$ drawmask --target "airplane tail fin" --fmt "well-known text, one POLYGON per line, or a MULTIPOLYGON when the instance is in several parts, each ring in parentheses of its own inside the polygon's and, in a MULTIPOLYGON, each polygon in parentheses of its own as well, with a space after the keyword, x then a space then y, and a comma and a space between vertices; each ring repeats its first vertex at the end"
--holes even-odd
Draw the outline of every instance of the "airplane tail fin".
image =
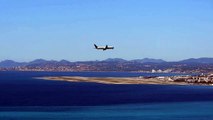
POLYGON ((95 43, 94 45, 97 50, 98 47, 95 43))

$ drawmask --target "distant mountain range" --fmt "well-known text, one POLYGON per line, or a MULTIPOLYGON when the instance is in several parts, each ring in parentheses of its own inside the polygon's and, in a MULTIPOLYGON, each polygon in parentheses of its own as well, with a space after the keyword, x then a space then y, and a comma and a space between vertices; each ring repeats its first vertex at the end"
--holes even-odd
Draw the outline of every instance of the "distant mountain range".
POLYGON ((30 62, 18 62, 11 60, 5 60, 0 62, 0 67, 5 67, 6 68, 11 67, 26 66, 35 65, 33 66, 38 65, 47 64, 51 63, 51 64, 55 63, 56 65, 56 63, 64 65, 65 64, 67 64, 72 63, 66 60, 57 61, 53 60, 48 61, 48 60, 41 59, 37 59, 35 60, 34 60, 30 62))
POLYGON ((196 58, 191 58, 189 59, 188 59, 180 61, 178 62, 185 63, 200 63, 213 64, 213 58, 202 58, 194 59, 196 58))
POLYGON ((104 71, 117 71, 124 72, 122 71, 135 72, 166 72, 187 73, 213 73, 213 58, 200 58, 196 59, 192 58, 184 60, 172 62, 165 61, 161 59, 153 59, 149 58, 130 60, 126 60, 119 58, 110 58, 105 60, 99 61, 80 61, 72 62, 65 60, 58 61, 52 60, 37 59, 33 61, 29 62, 18 62, 10 60, 7 60, 0 62, 0 71, 47 71, 68 72, 89 71, 97 71, 95 72, 104 71))
POLYGON ((146 63, 162 63, 167 62, 161 59, 155 59, 147 58, 143 58, 145 59, 140 59, 130 60, 133 62, 146 63))
POLYGON ((119 58, 108 58, 108 59, 100 61, 86 61, 76 62, 72 62, 65 60, 58 61, 52 60, 48 61, 48 60, 41 59, 37 59, 33 61, 29 62, 18 62, 11 60, 5 60, 0 62, 0 67, 6 68, 22 66, 33 66, 50 65, 50 64, 53 65, 61 66, 72 65, 78 63, 86 63, 91 62, 89 63, 102 62, 109 62, 114 63, 112 62, 119 63, 126 63, 124 62, 133 63, 139 63, 143 64, 148 63, 159 63, 163 64, 173 63, 180 63, 185 64, 183 63, 191 64, 195 63, 204 64, 213 64, 213 58, 197 58, 199 59, 192 58, 184 60, 173 62, 163 61, 165 60, 159 59, 145 58, 143 59, 127 60, 119 58))
POLYGON ((12 67, 23 66, 27 64, 28 63, 22 62, 16 62, 12 60, 7 60, 0 62, 0 67, 12 67))

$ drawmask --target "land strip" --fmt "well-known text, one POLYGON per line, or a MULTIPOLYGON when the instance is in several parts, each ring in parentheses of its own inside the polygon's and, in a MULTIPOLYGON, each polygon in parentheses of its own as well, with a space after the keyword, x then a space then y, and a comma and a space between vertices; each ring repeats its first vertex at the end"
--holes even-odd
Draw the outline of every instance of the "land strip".
POLYGON ((52 80, 60 81, 75 82, 90 82, 106 84, 153 84, 172 85, 213 85, 213 74, 204 74, 202 75, 192 76, 188 75, 184 76, 174 76, 168 77, 164 76, 152 77, 142 77, 144 76, 136 77, 90 77, 72 76, 65 76, 47 77, 41 77, 37 79, 52 80))
POLYGON ((155 84, 172 85, 189 85, 189 83, 183 82, 176 82, 164 79, 154 78, 155 77, 151 78, 135 77, 128 77, 124 78, 120 77, 81 77, 77 76, 73 77, 67 76, 62 76, 58 77, 42 77, 38 79, 51 80, 59 81, 76 82, 90 82, 106 84, 155 84))

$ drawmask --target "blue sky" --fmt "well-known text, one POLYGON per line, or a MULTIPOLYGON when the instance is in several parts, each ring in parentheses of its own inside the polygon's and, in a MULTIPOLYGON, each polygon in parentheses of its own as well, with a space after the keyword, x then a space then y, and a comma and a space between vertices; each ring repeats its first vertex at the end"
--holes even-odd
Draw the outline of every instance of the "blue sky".
POLYGON ((213 49, 213 0, 0 0, 0 56, 0 60, 11 59, 18 61, 30 61, 38 58, 59 60, 64 59, 72 61, 93 60, 102 60, 108 58, 123 58, 128 60, 133 59, 148 58, 158 58, 170 61, 179 60, 194 57, 194 58, 205 57, 213 57, 212 53, 213 49), (113 45, 116 49, 108 51, 96 51, 93 46, 94 42, 98 45, 113 45))

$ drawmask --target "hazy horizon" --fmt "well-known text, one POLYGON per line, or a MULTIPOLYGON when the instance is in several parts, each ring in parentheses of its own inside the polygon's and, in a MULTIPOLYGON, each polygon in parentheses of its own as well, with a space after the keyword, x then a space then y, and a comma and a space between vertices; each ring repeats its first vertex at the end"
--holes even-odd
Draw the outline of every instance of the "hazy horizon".
POLYGON ((190 58, 213 57, 212 51, 213 37, 213 1, 209 0, 180 0, 176 1, 164 0, 152 0, 148 1, 136 0, 80 0, 82 1, 74 0, 22 0, 18 1, 14 0, 0 1, 0 13, 1 17, 0 22, 0 43, 0 61, 8 59, 18 61, 29 61, 40 58, 50 60, 59 60, 63 59, 71 61, 103 60, 109 58, 120 58, 128 60, 147 58, 162 59, 168 61, 177 61, 190 58), (101 51, 95 50, 93 44, 100 45, 111 45, 115 47, 115 50, 101 51))

